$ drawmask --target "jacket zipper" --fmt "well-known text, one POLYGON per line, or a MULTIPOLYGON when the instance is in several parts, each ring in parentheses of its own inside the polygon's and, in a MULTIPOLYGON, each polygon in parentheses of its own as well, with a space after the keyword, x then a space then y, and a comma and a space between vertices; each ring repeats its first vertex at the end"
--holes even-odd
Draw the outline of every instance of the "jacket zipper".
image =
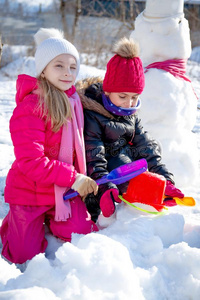
POLYGON ((133 140, 135 135, 135 131, 133 131, 133 134, 131 140, 127 143, 132 146, 133 144, 133 140))

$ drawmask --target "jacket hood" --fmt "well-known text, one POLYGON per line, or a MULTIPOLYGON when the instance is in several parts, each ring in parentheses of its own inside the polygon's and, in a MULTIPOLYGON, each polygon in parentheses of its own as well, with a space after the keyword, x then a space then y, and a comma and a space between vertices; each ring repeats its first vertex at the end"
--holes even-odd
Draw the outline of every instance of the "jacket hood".
POLYGON ((103 79, 100 77, 93 77, 91 78, 87 78, 76 83, 76 89, 79 95, 84 109, 91 110, 111 119, 114 119, 115 117, 107 111, 101 103, 101 95, 103 91, 102 88, 103 79), (90 97, 89 97, 85 95, 86 91, 90 86, 90 92, 86 93, 90 95, 90 97))
POLYGON ((20 75, 19 74, 16 84, 16 91, 17 89, 16 96, 16 102, 17 106, 20 102, 22 102, 24 98, 28 95, 34 91, 32 90, 36 90, 38 86, 37 85, 37 79, 28 75, 24 74, 20 75))

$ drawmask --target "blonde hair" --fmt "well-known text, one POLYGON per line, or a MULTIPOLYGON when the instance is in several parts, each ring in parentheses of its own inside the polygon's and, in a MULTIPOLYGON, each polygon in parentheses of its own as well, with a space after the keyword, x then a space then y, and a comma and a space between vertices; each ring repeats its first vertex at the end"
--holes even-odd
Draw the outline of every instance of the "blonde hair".
POLYGON ((59 131, 62 125, 66 124, 67 119, 71 119, 71 109, 69 100, 67 95, 62 91, 58 89, 46 79, 40 76, 38 79, 38 85, 40 97, 39 98, 39 104, 38 108, 39 108, 42 115, 40 116, 45 117, 46 117, 46 122, 51 121, 52 130, 55 132, 59 131))

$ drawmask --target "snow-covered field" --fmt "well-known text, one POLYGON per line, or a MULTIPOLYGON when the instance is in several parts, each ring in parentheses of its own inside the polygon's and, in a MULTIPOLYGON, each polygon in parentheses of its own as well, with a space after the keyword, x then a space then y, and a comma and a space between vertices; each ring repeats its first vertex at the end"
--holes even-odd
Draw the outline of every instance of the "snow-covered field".
MULTIPOLYGON (((60 240, 52 236, 46 230, 46 237, 48 241, 48 246, 45 254, 39 254, 30 261, 24 271, 13 264, 10 264, 0 257, 0 300, 94 300, 200 300, 200 294, 200 173, 194 184, 181 188, 186 196, 193 196, 197 205, 193 207, 179 206, 168 208, 162 216, 147 214, 124 204, 118 205, 115 217, 107 220, 101 216, 98 223, 103 227, 99 232, 86 235, 73 234, 72 243, 64 243, 60 240)), ((15 105, 15 81, 18 73, 26 73, 34 76, 34 59, 30 57, 25 57, 21 50, 21 58, 17 47, 11 50, 12 61, 0 70, 0 225, 8 210, 8 206, 4 201, 3 195, 7 173, 14 159, 13 149, 9 132, 9 120, 15 105)), ((193 61, 188 61, 187 68, 187 74, 191 80, 196 93, 200 98, 200 62, 198 63, 199 52, 196 48, 193 54, 193 61)), ((21 2, 26 10, 30 13, 38 8, 40 2, 45 10, 53 1, 40 0, 29 2, 25 0, 13 0, 8 2, 15 10, 17 3, 21 2)), ((99 70, 82 64, 78 79, 93 76, 104 76, 104 70, 99 70)), ((199 155, 200 158, 200 101, 198 99, 196 121, 193 130, 197 139, 199 155)), ((0 253, 3 246, 0 240, 0 253)), ((1 4, 8 1, 0 0, 1 4)))
MULTIPOLYGON (((159 300, 169 299, 174 300, 199 300, 200 288, 200 185, 194 185, 183 189, 186 195, 195 197, 196 207, 184 207, 178 206, 169 208, 164 216, 155 216, 143 213, 123 204, 117 207, 116 219, 108 220, 110 225, 97 233, 93 233, 86 236, 74 234, 71 244, 63 242, 53 237, 47 232, 46 235, 49 243, 45 254, 41 254, 33 258, 29 263, 26 270, 22 272, 13 264, 11 265, 0 257, 0 299, 10 300, 45 299, 51 300, 58 299, 82 300, 86 299, 111 300, 130 300, 134 299, 159 300)), ((0 72, 0 155, 1 159, 0 168, 0 224, 8 210, 8 206, 4 203, 3 192, 7 172, 14 158, 12 145, 9 133, 9 119, 15 106, 15 83, 14 78, 10 79, 0 72)), ((200 65, 189 62, 187 68, 187 72, 193 80, 193 86, 200 97, 200 65)), ((105 71, 82 65, 79 78, 97 75, 103 75, 105 71)), ((200 111, 198 108, 196 123, 194 130, 198 138, 198 148, 200 152, 200 111)), ((16 67, 16 61, 10 64, 10 75, 14 74, 16 67)), ((106 219, 100 218, 100 224, 106 226, 106 219)))

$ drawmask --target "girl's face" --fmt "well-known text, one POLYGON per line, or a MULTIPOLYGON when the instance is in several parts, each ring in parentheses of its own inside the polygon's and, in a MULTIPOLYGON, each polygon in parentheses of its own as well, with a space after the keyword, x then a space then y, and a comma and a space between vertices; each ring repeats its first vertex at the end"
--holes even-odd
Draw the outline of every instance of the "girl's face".
POLYGON ((107 93, 110 99, 113 104, 119 107, 126 108, 130 108, 136 106, 138 101, 139 95, 140 94, 124 92, 119 93, 115 93, 111 92, 112 93, 107 93))
POLYGON ((49 63, 45 68, 42 73, 41 76, 46 79, 57 88, 62 91, 65 91, 71 88, 75 81, 77 73, 77 65, 76 60, 72 55, 66 54, 61 54, 56 57, 51 61, 49 63))

